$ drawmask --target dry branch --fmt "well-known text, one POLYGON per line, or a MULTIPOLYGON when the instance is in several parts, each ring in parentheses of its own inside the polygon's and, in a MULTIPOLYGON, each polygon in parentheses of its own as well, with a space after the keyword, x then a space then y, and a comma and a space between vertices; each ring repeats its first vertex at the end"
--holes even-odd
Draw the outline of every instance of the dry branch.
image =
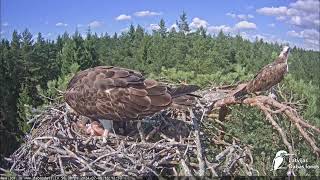
POLYGON ((257 107, 265 114, 267 119, 278 132, 282 138, 283 142, 287 146, 290 153, 293 152, 291 145, 285 137, 285 135, 283 131, 277 123, 273 120, 273 116, 280 113, 288 117, 289 121, 291 121, 296 127, 300 133, 300 134, 310 146, 315 154, 320 158, 320 150, 316 143, 308 134, 305 130, 312 130, 319 134, 320 133, 320 129, 308 123, 299 116, 296 110, 284 103, 279 102, 269 96, 265 96, 261 95, 253 97, 244 97, 244 99, 240 100, 232 96, 235 90, 230 90, 228 94, 223 98, 214 102, 212 105, 215 108, 222 108, 238 104, 243 104, 257 107))
MULTIPOLYGON (((7 159, 11 165, 10 169, 2 172, 9 172, 25 176, 78 175, 111 176, 115 175, 132 176, 161 175, 221 175, 223 171, 223 163, 213 166, 214 162, 209 162, 202 143, 203 139, 209 139, 201 129, 202 120, 205 119, 206 105, 199 102, 196 106, 188 112, 170 109, 143 120, 137 129, 137 122, 128 122, 124 132, 115 132, 116 134, 110 133, 106 143, 102 137, 88 135, 77 122, 83 122, 83 118, 67 112, 65 105, 61 104, 50 106, 39 114, 34 116, 31 122, 34 123, 31 132, 26 136, 24 144, 7 159), (179 114, 185 114, 182 120, 177 118, 179 114)), ((233 152, 240 155, 242 151, 240 149, 233 152)), ((235 172, 230 170, 231 174, 235 172)))
POLYGON ((310 124, 297 114, 296 110, 285 103, 281 103, 269 97, 261 95, 253 97, 247 97, 241 100, 237 100, 230 95, 239 87, 235 86, 226 86, 222 88, 215 88, 199 93, 204 97, 189 112, 170 109, 143 120, 137 129, 137 122, 127 122, 124 132, 111 133, 105 143, 102 137, 91 136, 75 124, 83 119, 68 112, 64 104, 52 105, 32 118, 33 127, 30 133, 26 136, 24 144, 12 154, 10 158, 6 158, 11 165, 7 170, 1 167, 0 171, 7 173, 9 172, 24 176, 79 175, 111 176, 115 175, 132 176, 161 175, 210 175, 214 176, 229 175, 251 175, 260 174, 254 168, 252 155, 249 146, 242 144, 240 139, 230 134, 223 128, 225 119, 230 111, 226 107, 238 104, 250 105, 259 108, 266 116, 266 120, 276 129, 290 153, 295 153, 287 138, 286 130, 278 124, 275 118, 277 114, 283 114, 297 128, 301 135, 311 147, 318 156, 320 151, 310 132, 320 133, 320 129, 310 124), (221 127, 214 127, 215 132, 205 132, 202 127, 207 118, 207 111, 223 108, 218 112, 222 113, 215 119, 221 127), (219 152, 213 152, 208 153, 205 140, 209 140, 219 148, 219 152), (218 137, 222 134, 231 138, 232 143, 218 137))

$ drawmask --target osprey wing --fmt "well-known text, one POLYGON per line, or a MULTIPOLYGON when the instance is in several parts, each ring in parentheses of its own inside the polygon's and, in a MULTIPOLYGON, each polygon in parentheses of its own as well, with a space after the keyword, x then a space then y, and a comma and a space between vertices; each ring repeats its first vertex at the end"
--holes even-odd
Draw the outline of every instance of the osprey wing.
POLYGON ((125 120, 136 119, 153 114, 167 107, 171 104, 171 96, 168 91, 167 87, 153 80, 145 80, 141 73, 129 69, 114 67, 101 66, 83 71, 79 73, 70 81, 65 97, 66 101, 74 110, 83 115, 91 118, 98 119, 125 120))
POLYGON ((284 76, 287 71, 287 64, 285 63, 274 63, 270 64, 261 69, 254 78, 254 79, 249 82, 246 88, 247 92, 252 93, 250 92, 263 91, 270 89, 273 86, 280 82, 284 77, 284 76))

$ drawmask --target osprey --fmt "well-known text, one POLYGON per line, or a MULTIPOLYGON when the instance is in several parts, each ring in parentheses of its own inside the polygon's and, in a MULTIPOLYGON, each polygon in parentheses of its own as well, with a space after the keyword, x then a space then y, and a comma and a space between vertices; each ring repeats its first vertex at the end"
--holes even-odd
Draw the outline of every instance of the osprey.
POLYGON ((234 97, 238 98, 243 96, 249 93, 252 93, 260 91, 264 91, 268 90, 272 87, 280 82, 284 77, 284 76, 288 71, 288 66, 287 62, 290 49, 288 46, 284 46, 282 51, 278 57, 275 61, 263 67, 256 75, 253 80, 249 81, 245 87, 239 91, 234 94, 234 97))
POLYGON ((104 66, 98 66, 77 73, 70 81, 64 96, 66 102, 71 109, 82 115, 94 120, 100 120, 105 129, 104 135, 107 135, 112 126, 112 121, 119 121, 140 120, 145 117, 152 115, 162 110, 167 108, 182 96, 187 95, 199 89, 199 87, 194 85, 185 85, 172 89, 154 80, 145 79, 141 73, 133 70, 118 67, 104 66))

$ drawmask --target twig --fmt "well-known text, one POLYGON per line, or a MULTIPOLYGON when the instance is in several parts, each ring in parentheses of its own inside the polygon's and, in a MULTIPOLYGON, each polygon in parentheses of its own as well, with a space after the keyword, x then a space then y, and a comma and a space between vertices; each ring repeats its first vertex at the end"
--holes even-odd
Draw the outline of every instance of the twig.
POLYGON ((100 174, 95 171, 86 161, 78 156, 73 152, 68 149, 69 148, 64 147, 63 148, 71 157, 75 158, 83 164, 92 172, 97 176, 100 176, 100 174))
POLYGON ((186 177, 187 176, 193 176, 185 161, 186 160, 182 159, 180 161, 184 171, 186 177))
POLYGON ((197 155, 199 163, 199 176, 204 176, 205 172, 205 165, 203 155, 202 147, 200 139, 199 126, 197 120, 197 119, 194 114, 192 110, 192 109, 189 110, 194 126, 195 130, 194 134, 195 133, 197 149, 197 155))
POLYGON ((59 162, 60 170, 63 175, 66 175, 64 170, 63 165, 60 154, 58 157, 59 162))
MULTIPOLYGON (((280 135, 284 144, 286 145, 288 149, 290 154, 294 154, 293 149, 291 145, 287 139, 287 138, 281 127, 277 124, 275 120, 274 120, 269 112, 263 108, 261 104, 258 104, 262 110, 265 114, 267 118, 267 119, 278 132, 280 135)), ((293 167, 292 169, 293 165, 293 158, 291 155, 289 158, 289 163, 290 163, 288 172, 293 173, 293 167)))

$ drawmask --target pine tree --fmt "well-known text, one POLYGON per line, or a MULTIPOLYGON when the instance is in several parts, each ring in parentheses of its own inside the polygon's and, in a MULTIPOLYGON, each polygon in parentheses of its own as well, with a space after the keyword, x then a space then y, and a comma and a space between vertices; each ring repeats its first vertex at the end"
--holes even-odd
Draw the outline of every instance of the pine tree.
POLYGON ((186 33, 190 32, 190 31, 187 19, 187 15, 183 10, 183 12, 180 16, 180 18, 178 22, 177 23, 178 27, 180 32, 186 33))
POLYGON ((60 74, 63 75, 69 74, 69 66, 70 68, 71 64, 76 63, 75 55, 76 53, 76 46, 74 41, 70 40, 68 40, 64 45, 62 49, 61 53, 58 54, 59 68, 61 72, 60 74))
POLYGON ((31 107, 32 100, 29 95, 28 88, 29 87, 23 86, 22 85, 19 95, 18 104, 17 104, 19 119, 18 123, 18 127, 22 133, 28 133, 30 129, 30 125, 27 123, 29 119, 31 116, 31 111, 32 105, 31 107))
POLYGON ((141 41, 144 37, 145 34, 144 29, 142 26, 138 25, 136 29, 134 34, 135 40, 141 41))
POLYGON ((159 27, 160 27, 158 31, 160 33, 161 37, 166 37, 167 35, 167 29, 165 23, 165 22, 162 18, 159 23, 159 27))
MULTIPOLYGON (((77 31, 71 36, 66 32, 54 41, 47 40, 39 33, 34 43, 31 34, 27 29, 21 34, 16 31, 13 32, 11 41, 1 40, 0 45, 0 133, 4 132, 0 137, 0 144, 10 143, 16 145, 17 140, 29 129, 25 122, 30 118, 32 108, 53 102, 63 102, 62 95, 58 90, 64 91, 70 79, 78 70, 100 65, 120 66, 138 70, 155 78, 164 78, 170 82, 186 81, 191 84, 195 83, 203 87, 234 83, 252 78, 257 71, 267 64, 273 61, 281 50, 281 44, 277 43, 271 44, 259 39, 252 43, 239 35, 235 37, 224 34, 221 30, 215 37, 208 34, 205 28, 201 27, 194 33, 190 33, 186 14, 184 11, 177 22, 179 33, 174 27, 168 32, 163 18, 158 24, 160 28, 153 33, 147 33, 140 24, 135 28, 132 24, 127 32, 110 36, 106 33, 100 37, 89 29, 85 38, 77 31), (40 100, 41 95, 48 97, 40 100)), ((318 73, 320 65, 320 53, 316 51, 308 51, 296 47, 293 48, 289 57, 289 72, 284 81, 278 85, 284 97, 289 97, 292 102, 298 101, 307 106, 301 106, 302 115, 317 126, 320 121, 320 98, 319 94, 320 84, 320 73, 318 73)), ((244 107, 237 107, 229 121, 224 123, 231 133, 236 134, 247 143, 263 141, 255 146, 255 153, 272 152, 281 147, 271 147, 272 131, 267 131, 261 135, 264 130, 270 128, 263 123, 263 117, 254 110, 250 111, 244 107)), ((303 156, 309 157, 309 151, 300 144, 296 147, 303 156)), ((8 155, 15 147, 0 147, 0 154, 8 155)), ((290 99, 282 99, 287 102, 290 99)), ((296 141, 299 137, 294 137, 296 141)))
POLYGON ((135 36, 135 27, 131 24, 129 28, 129 29, 128 33, 127 33, 131 42, 134 40, 135 36))
POLYGON ((204 38, 206 38, 207 34, 207 33, 206 29, 202 26, 200 26, 200 28, 196 31, 204 38))
POLYGON ((100 63, 98 59, 97 48, 96 46, 98 42, 97 37, 97 35, 91 35, 90 31, 88 31, 86 39, 84 42, 84 60, 86 62, 82 64, 82 68, 85 69, 86 69, 90 67, 94 67, 100 65, 100 63))

